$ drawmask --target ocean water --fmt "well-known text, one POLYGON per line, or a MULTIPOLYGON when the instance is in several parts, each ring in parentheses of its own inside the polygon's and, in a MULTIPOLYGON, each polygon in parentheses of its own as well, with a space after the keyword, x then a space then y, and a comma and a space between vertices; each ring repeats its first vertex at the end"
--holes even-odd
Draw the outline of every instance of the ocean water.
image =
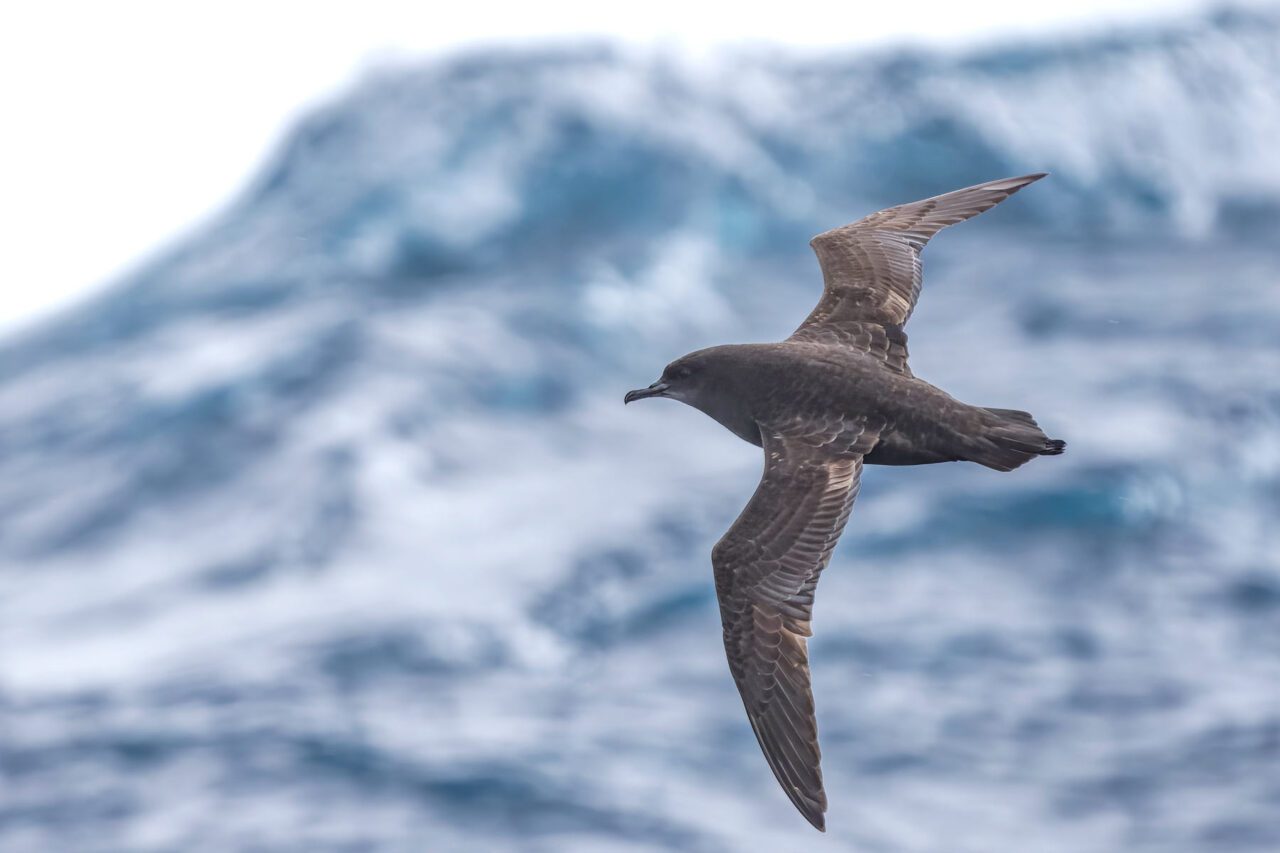
POLYGON ((1280 849, 1280 76, 1280 15, 1234 12, 1110 35, 1006 45, 969 53, 892 52, 798 56, 750 49, 696 62, 602 46, 469 54, 376 74, 307 118, 224 215, 94 301, 0 343, 0 851, 749 851, 1272 851, 1280 849), (973 404, 1029 409, 1069 450, 1008 475, 962 464, 867 471, 851 523, 818 592, 811 652, 830 808, 825 836, 796 815, 761 759, 723 660, 708 554, 759 478, 760 453, 692 410, 661 401, 622 408, 621 396, 690 348, 789 335, 821 290, 807 238, 885 205, 1037 169, 1053 174, 992 212, 941 234, 927 249, 924 295, 908 329, 915 372, 973 404))

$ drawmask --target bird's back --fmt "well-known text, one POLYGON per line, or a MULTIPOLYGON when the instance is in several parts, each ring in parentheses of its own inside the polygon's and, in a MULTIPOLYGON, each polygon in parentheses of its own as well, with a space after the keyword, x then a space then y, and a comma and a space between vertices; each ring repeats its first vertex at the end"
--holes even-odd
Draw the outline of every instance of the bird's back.
POLYGON ((729 356, 735 381, 730 382, 731 392, 742 396, 756 419, 764 424, 781 424, 797 418, 821 419, 832 416, 866 416, 895 423, 924 408, 938 413, 965 406, 934 386, 916 377, 891 370, 873 356, 841 346, 788 340, 781 343, 749 344, 720 348, 734 351, 729 356))
POLYGON ((870 430, 877 436, 865 461, 869 464, 914 465, 966 459, 1003 470, 1018 466, 1036 454, 1057 452, 1058 444, 1047 439, 1027 412, 968 405, 916 376, 893 370, 874 357, 837 345, 790 341, 779 343, 737 345, 715 348, 727 367, 717 404, 703 410, 747 441, 758 444, 761 431, 806 438, 837 454, 864 443, 870 430))

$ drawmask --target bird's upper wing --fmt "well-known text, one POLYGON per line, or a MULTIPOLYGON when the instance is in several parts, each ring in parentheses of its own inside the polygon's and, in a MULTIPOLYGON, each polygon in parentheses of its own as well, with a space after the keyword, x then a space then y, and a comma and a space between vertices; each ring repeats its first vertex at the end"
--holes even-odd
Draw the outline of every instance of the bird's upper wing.
POLYGON ((875 441, 875 432, 865 425, 844 430, 835 444, 852 452, 833 453, 831 443, 820 449, 813 436, 786 438, 774 432, 762 431, 766 463, 762 480, 746 508, 713 550, 713 564, 729 666, 744 703, 752 727, 771 769, 795 806, 817 829, 824 829, 825 799, 805 637, 811 636, 810 623, 815 587, 847 520, 859 486, 863 455, 875 441))
POLYGON ((915 307, 921 285, 921 249, 939 230, 988 210, 1045 174, 1040 173, 993 181, 922 200, 882 210, 853 223, 820 234, 811 241, 824 275, 824 294, 813 311, 792 336, 791 340, 838 343, 857 348, 881 358, 890 368, 907 373, 906 335, 901 330, 915 307))

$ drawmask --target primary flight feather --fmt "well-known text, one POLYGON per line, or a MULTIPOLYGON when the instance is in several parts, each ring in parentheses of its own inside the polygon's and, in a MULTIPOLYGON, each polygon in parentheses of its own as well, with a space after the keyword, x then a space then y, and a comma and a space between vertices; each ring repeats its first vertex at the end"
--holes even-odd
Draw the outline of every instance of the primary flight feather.
POLYGON ((626 394, 625 402, 648 397, 671 397, 699 409, 743 439, 763 448, 766 461, 762 480, 744 510, 711 552, 729 667, 766 760, 791 802, 818 830, 824 830, 826 806, 806 644, 817 582, 850 515, 864 464, 907 465, 969 460, 1006 472, 1037 456, 1062 454, 1065 442, 1048 438, 1028 412, 966 405, 910 373, 904 329, 921 289, 921 249, 939 230, 985 211, 1045 175, 1041 173, 990 182, 874 213, 856 222, 818 235, 811 242, 823 272, 824 293, 813 311, 787 340, 777 343, 719 346, 694 352, 670 363, 657 383, 626 394))

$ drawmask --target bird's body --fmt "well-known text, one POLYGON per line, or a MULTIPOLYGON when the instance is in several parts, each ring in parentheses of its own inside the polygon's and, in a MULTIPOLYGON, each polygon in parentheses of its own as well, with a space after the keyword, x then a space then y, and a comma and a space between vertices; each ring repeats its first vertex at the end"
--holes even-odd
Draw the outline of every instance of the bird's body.
POLYGON ((1028 412, 968 405, 910 373, 904 328, 921 289, 920 249, 939 229, 985 211, 1042 174, 988 183, 883 211, 816 237, 812 243, 824 273, 824 293, 815 310, 784 342, 717 346, 691 353, 669 364, 659 382, 627 395, 626 402, 650 396, 672 397, 701 410, 741 438, 764 448, 765 468, 760 485, 743 512, 713 550, 712 559, 730 669, 765 757, 791 801, 816 828, 823 829, 826 808, 806 650, 814 591, 852 508, 863 464, 908 465, 970 460, 997 470, 1011 471, 1038 455, 1060 454, 1065 443, 1047 438, 1028 412))
POLYGON ((798 341, 773 343, 722 345, 686 355, 714 378, 721 393, 701 395, 690 403, 743 439, 760 447, 764 431, 774 431, 786 437, 812 436, 830 452, 842 452, 839 435, 833 432, 835 421, 877 431, 877 440, 863 460, 866 464, 909 465, 962 460, 975 461, 1005 471, 1042 452, 1043 436, 1027 436, 1031 450, 1022 457, 1002 443, 1004 433, 1016 428, 1023 413, 968 405, 922 379, 887 368, 880 359, 839 344, 798 341))

